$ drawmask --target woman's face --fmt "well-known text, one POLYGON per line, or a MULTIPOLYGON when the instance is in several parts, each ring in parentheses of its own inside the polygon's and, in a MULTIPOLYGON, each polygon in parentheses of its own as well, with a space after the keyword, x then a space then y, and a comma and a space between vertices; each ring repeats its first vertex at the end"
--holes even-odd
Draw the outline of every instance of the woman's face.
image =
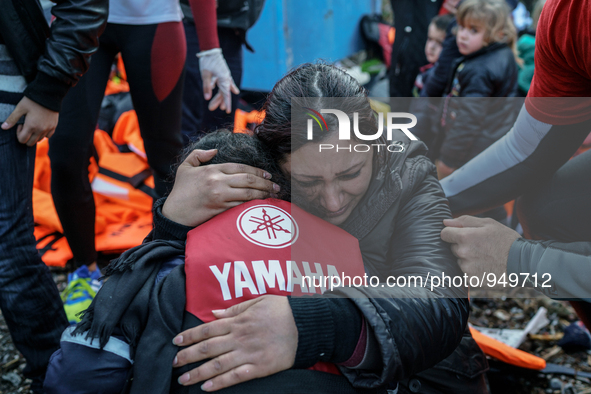
MULTIPOLYGON (((323 150, 319 153, 319 146, 315 143, 308 143, 290 155, 281 167, 284 172, 291 175, 292 185, 292 191, 305 199, 305 202, 313 208, 315 214, 332 224, 339 225, 345 221, 367 191, 371 180, 373 152, 361 153, 339 149, 323 150)), ((321 142, 325 144, 331 144, 336 147, 339 143, 344 146, 343 141, 339 141, 337 132, 334 135, 321 142)))

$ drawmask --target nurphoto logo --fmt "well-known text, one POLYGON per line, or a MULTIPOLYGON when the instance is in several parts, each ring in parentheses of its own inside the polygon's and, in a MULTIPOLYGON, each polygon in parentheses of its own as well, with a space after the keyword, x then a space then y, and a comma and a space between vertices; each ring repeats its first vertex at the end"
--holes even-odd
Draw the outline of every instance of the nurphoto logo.
MULTIPOLYGON (((386 141, 391 142, 393 138, 393 130, 401 130, 410 140, 418 140, 412 133, 410 129, 417 125, 417 120, 416 116, 410 113, 402 112, 388 112, 386 115, 386 124, 384 128, 384 113, 378 113, 378 130, 373 134, 364 134, 359 129, 359 116, 358 112, 353 112, 353 123, 345 112, 335 109, 321 109, 319 112, 308 107, 304 107, 308 112, 305 113, 311 117, 307 122, 307 140, 313 140, 314 132, 314 122, 318 125, 321 131, 330 131, 323 114, 331 114, 337 117, 338 123, 338 131, 339 141, 351 141, 351 124, 353 124, 353 132, 356 140, 361 141, 378 141, 383 135, 385 128, 386 132, 386 141), (407 119, 411 121, 400 123, 400 119, 407 119)), ((398 142, 394 142, 390 144, 377 143, 371 144, 357 144, 345 146, 330 144, 319 144, 319 151, 328 150, 344 151, 367 152, 373 147, 377 147, 378 151, 383 148, 390 152, 400 152, 404 151, 404 145, 398 142)))

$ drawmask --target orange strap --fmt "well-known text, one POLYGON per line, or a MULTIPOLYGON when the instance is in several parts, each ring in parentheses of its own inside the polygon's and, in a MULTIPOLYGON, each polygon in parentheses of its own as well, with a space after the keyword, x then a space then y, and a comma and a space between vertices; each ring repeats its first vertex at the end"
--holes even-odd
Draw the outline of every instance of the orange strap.
POLYGON ((474 339, 485 354, 492 357, 509 364, 528 369, 541 370, 546 367, 546 361, 541 358, 507 345, 480 332, 472 327, 470 327, 470 331, 474 339))
POLYGON ((265 116, 265 111, 260 111, 254 110, 250 112, 246 112, 242 110, 237 109, 235 113, 234 133, 249 133, 248 125, 249 123, 260 124, 263 120, 265 116))

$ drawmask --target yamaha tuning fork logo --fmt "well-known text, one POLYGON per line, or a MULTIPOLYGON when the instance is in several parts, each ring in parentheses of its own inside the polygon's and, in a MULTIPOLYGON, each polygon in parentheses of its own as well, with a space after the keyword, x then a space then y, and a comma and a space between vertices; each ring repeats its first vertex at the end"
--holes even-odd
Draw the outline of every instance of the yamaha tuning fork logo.
POLYGON ((384 113, 378 113, 378 130, 372 134, 365 134, 366 130, 359 130, 359 115, 357 112, 353 113, 353 122, 345 112, 335 109, 321 109, 317 111, 311 108, 303 107, 306 111, 306 114, 311 117, 307 122, 307 140, 311 141, 314 137, 314 124, 317 124, 321 131, 329 131, 328 125, 322 114, 331 114, 337 117, 338 123, 338 137, 339 141, 351 141, 351 123, 353 126, 354 139, 358 141, 372 141, 376 142, 382 138, 385 128, 387 144, 381 143, 375 143, 369 144, 365 143, 348 145, 320 143, 319 148, 320 152, 328 150, 355 152, 368 152, 372 147, 376 147, 378 152, 382 149, 395 153, 404 151, 404 145, 398 142, 392 142, 394 130, 400 130, 411 140, 418 140, 412 133, 410 129, 417 125, 417 120, 416 116, 410 113, 402 112, 390 112, 386 114, 386 122, 384 122, 384 113), (399 122, 404 119, 411 121, 409 122, 399 122))
POLYGON ((247 209, 237 218, 237 227, 241 235, 250 242, 260 246, 276 249, 284 248, 289 246, 296 242, 299 231, 297 223, 289 213, 281 208, 270 205, 263 204, 254 206, 247 209))

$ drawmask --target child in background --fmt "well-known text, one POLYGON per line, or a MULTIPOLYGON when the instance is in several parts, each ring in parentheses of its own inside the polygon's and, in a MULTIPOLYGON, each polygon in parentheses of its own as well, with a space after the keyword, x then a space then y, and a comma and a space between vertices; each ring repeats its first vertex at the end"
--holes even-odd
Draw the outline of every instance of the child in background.
POLYGON ((439 178, 442 179, 477 155, 508 132, 513 124, 520 106, 513 100, 495 100, 477 99, 483 97, 517 97, 517 77, 518 67, 513 49, 515 45, 517 33, 511 19, 510 10, 504 0, 466 0, 461 3, 456 16, 458 25, 456 36, 458 48, 463 57, 459 58, 452 68, 452 76, 444 94, 445 99, 440 123, 441 127, 435 147, 438 159, 436 162, 439 178))
MULTIPOLYGON (((425 54, 429 63, 420 68, 412 91, 413 97, 420 97, 420 93, 432 72, 442 50, 442 43, 446 36, 446 31, 449 25, 454 19, 454 15, 450 14, 436 16, 432 19, 428 28, 428 38, 425 47, 425 54)), ((438 106, 425 98, 418 100, 412 100, 409 111, 419 118, 418 126, 414 131, 415 135, 421 140, 430 148, 432 143, 435 139, 438 131, 438 106)))
POLYGON ((437 61, 441 52, 443 40, 445 39, 447 26, 450 24, 454 17, 451 13, 445 15, 437 16, 432 19, 428 29, 428 37, 425 46, 425 54, 429 63, 421 68, 415 80, 415 85, 413 89, 413 96, 418 98, 431 70, 437 61))

